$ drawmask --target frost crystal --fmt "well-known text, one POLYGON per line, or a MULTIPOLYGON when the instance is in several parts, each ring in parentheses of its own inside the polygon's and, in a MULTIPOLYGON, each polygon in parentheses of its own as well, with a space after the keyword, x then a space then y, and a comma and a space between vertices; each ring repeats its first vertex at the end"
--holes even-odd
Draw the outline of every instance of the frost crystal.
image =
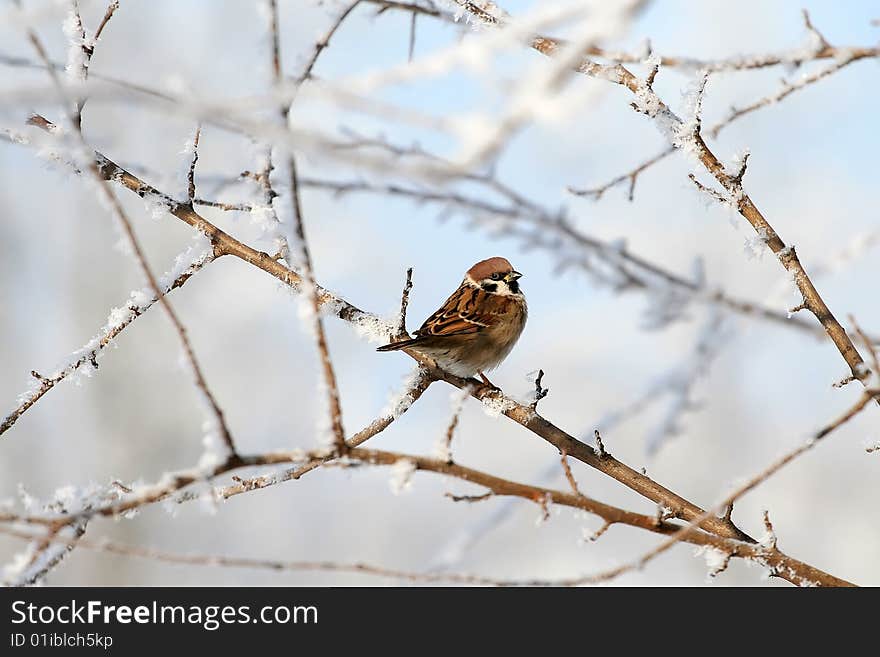
POLYGON ((144 194, 143 199, 147 210, 153 220, 160 220, 170 211, 170 205, 168 199, 161 195, 156 193, 148 192, 144 194))
POLYGON ((511 410, 516 407, 516 403, 513 401, 504 397, 489 396, 482 399, 481 401, 485 413, 490 417, 497 418, 505 412, 511 410))
POLYGON ((661 102, 657 94, 650 89, 645 83, 640 85, 635 94, 634 106, 638 111, 647 115, 652 118, 657 116, 661 108, 661 102))
POLYGON ((203 423, 202 428, 204 432, 202 443, 204 450, 198 462, 198 468, 205 472, 210 472, 223 463, 228 456, 228 450, 220 437, 218 428, 216 422, 206 419, 203 423))
POLYGON ((202 511, 209 515, 216 515, 218 511, 218 503, 221 498, 213 488, 208 485, 203 492, 199 494, 199 504, 202 511))
POLYGON ((387 344, 390 340, 391 336, 397 331, 394 321, 367 313, 363 313, 352 320, 350 323, 354 328, 359 337, 366 338, 370 343, 387 344))
POLYGON ((407 490, 411 487, 411 479, 413 474, 417 469, 417 464, 410 459, 398 459, 391 468, 392 473, 392 477, 389 483, 392 491, 396 496, 407 490))
POLYGON ((87 76, 88 60, 84 48, 95 44, 84 37, 81 21, 75 9, 71 8, 62 25, 63 32, 68 39, 69 45, 65 70, 71 82, 77 83, 85 81, 87 76))
POLYGON ((17 491, 23 507, 28 512, 33 512, 38 506, 38 500, 26 490, 23 484, 19 483, 17 491))
POLYGON ((420 371, 417 366, 406 376, 402 389, 390 397, 385 407, 381 413, 381 417, 389 417, 395 420, 408 410, 413 401, 413 388, 420 376, 420 371))
POLYGON ((432 455, 435 459, 446 462, 450 462, 452 457, 450 446, 445 434, 439 437, 436 442, 432 451, 432 455))
POLYGON ((768 237, 766 229, 761 228, 756 231, 756 235, 744 239, 744 251, 749 260, 756 259, 760 259, 766 251, 766 245, 768 237))
POLYGON ((116 329, 127 323, 131 319, 132 311, 129 307, 113 307, 109 315, 105 326, 109 329, 116 329))
POLYGON ((724 551, 712 546, 700 546, 694 550, 695 556, 703 556, 708 568, 708 578, 713 578, 726 569, 728 563, 730 559, 730 555, 724 551))
POLYGON ((198 134, 198 128, 192 136, 186 140, 182 149, 179 154, 180 157, 174 183, 175 189, 171 195, 175 198, 184 201, 188 199, 189 191, 189 175, 191 166, 196 153, 196 134, 198 134))

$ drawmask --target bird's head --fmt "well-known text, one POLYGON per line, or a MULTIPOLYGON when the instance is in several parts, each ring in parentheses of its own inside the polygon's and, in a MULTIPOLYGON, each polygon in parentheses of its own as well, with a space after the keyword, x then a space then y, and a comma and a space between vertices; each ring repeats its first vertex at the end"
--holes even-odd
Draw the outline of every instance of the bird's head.
POLYGON ((521 295, 518 279, 523 275, 516 271, 508 260, 502 257, 493 257, 476 263, 466 272, 465 281, 490 293, 502 295, 521 295))

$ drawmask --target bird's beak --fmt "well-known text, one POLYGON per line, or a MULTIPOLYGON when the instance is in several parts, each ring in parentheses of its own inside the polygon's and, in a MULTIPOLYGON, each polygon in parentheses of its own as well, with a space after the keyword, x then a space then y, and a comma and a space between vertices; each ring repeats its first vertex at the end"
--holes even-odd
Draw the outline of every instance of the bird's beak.
POLYGON ((514 270, 506 275, 504 281, 509 282, 516 281, 524 275, 514 270))

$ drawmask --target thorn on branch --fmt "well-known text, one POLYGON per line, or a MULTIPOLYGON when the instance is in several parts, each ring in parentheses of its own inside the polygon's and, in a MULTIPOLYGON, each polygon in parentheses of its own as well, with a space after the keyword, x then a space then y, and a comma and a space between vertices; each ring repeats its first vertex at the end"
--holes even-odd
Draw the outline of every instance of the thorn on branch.
POLYGON ((465 397, 461 396, 454 405, 452 418, 443 438, 443 441, 438 449, 440 458, 449 464, 453 463, 452 451, 451 447, 455 432, 459 423, 465 397))
POLYGON ((196 192, 195 177, 195 169, 199 158, 198 149, 201 130, 201 126, 197 125, 196 130, 194 134, 192 146, 192 157, 187 175, 188 199, 190 205, 194 202, 196 192))
MULTIPOLYGON (((874 371, 876 373, 880 374, 880 357, 878 357, 878 353, 872 341, 862 329, 851 313, 848 318, 860 340, 864 345, 870 356, 874 371)), ((863 375, 862 380, 866 379, 871 373, 867 370, 863 375)))
POLYGON ((698 190, 710 196, 717 201, 724 204, 728 203, 728 199, 723 194, 712 188, 703 185, 696 177, 693 173, 689 173, 688 176, 690 180, 694 183, 698 190))
POLYGON ((849 384, 858 380, 855 376, 850 375, 832 384, 832 387, 837 388, 842 388, 849 384))
POLYGON ((610 521, 605 520, 600 528, 591 534, 586 536, 586 531, 584 531, 584 536, 586 541, 592 542, 596 542, 614 523, 610 521))
POLYGON ((411 267, 407 269, 405 285, 402 292, 397 331, 396 340, 402 340, 410 338, 406 328, 406 316, 409 300, 409 296, 413 286, 412 278, 413 268, 411 267))
POLYGON ((704 71, 698 87, 696 91, 696 100, 694 108, 694 126, 691 134, 694 139, 699 139, 702 127, 702 114, 704 94, 708 81, 710 75, 709 71, 704 71))
POLYGON ((802 9, 802 14, 804 23, 807 30, 817 40, 817 46, 816 51, 820 52, 831 47, 830 44, 812 23, 807 9, 802 9))
POLYGON ((113 0, 109 5, 94 35, 93 39, 96 43, 100 37, 105 27, 114 14, 119 9, 120 5, 119 0, 113 0))
POLYGON ((232 480, 238 484, 245 491, 249 492, 260 488, 262 483, 266 481, 266 477, 257 477, 248 479, 244 479, 236 475, 232 475, 232 480))
POLYGON ((132 489, 126 486, 118 480, 115 480, 111 482, 113 486, 120 490, 122 492, 126 494, 130 494, 134 491, 132 489))
POLYGON ((50 385, 52 380, 42 375, 38 372, 36 370, 32 370, 30 375, 40 381, 44 385, 50 385))
POLYGON ((777 549, 777 544, 778 540, 774 530, 774 528, 770 519, 768 510, 763 510, 763 521, 765 529, 765 534, 759 543, 767 550, 774 551, 777 549))
POLYGON ((480 495, 455 495, 449 492, 445 492, 444 496, 455 502, 459 502, 474 503, 486 500, 494 496, 493 492, 490 491, 480 495))
POLYGON ((549 394, 549 388, 542 388, 542 381, 544 374, 543 370, 539 368, 535 381, 535 396, 533 401, 530 405, 530 408, 534 410, 537 409, 538 403, 549 394))
POLYGON ((413 11, 411 15, 410 30, 408 52, 408 63, 413 61, 416 38, 416 26, 418 11, 413 11))
POLYGON ((535 496, 534 500, 541 508, 542 515, 538 518, 537 525, 550 520, 550 504, 552 500, 549 493, 537 495, 535 496))
POLYGON ((628 177, 629 183, 628 185, 627 198, 630 203, 634 200, 634 191, 636 184, 638 173, 631 173, 628 177))
POLYGON ((657 75, 659 71, 660 66, 660 62, 658 61, 654 63, 651 70, 646 78, 645 83, 648 89, 653 91, 653 84, 657 75))
POLYGON ((734 503, 730 502, 726 507, 724 512, 721 518, 726 522, 732 524, 732 518, 731 518, 734 507, 734 503))
POLYGON ((726 571, 733 556, 734 556, 732 552, 725 552, 723 558, 720 563, 714 564, 709 571, 707 575, 711 578, 714 578, 725 571, 726 571))
MULTIPOLYGON (((600 459, 605 459, 608 455, 605 449, 600 433, 598 429, 594 429, 594 437, 596 444, 596 451, 600 459)), ((644 467, 643 469, 643 475, 644 473, 644 467)))
POLYGON ((805 300, 799 304, 789 309, 788 313, 789 317, 790 317, 800 311, 808 309, 808 306, 805 300))
POLYGON ((744 176, 747 170, 748 162, 750 156, 750 152, 744 152, 740 165, 740 167, 736 175, 731 178, 731 182, 737 187, 741 187, 744 176))
POLYGON ((656 513, 654 517, 654 523, 655 527, 662 527, 663 523, 670 519, 676 518, 677 516, 676 512, 662 504, 658 504, 656 513))

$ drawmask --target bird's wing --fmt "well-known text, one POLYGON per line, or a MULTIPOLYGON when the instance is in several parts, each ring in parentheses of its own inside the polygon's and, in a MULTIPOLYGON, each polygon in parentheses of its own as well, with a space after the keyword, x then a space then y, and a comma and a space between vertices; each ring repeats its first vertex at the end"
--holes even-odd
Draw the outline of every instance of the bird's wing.
POLYGON ((485 295, 484 291, 468 286, 462 286, 456 290, 438 310, 426 320, 423 325, 414 333, 419 337, 442 337, 477 333, 490 325, 483 313, 479 309, 480 295, 485 295))

